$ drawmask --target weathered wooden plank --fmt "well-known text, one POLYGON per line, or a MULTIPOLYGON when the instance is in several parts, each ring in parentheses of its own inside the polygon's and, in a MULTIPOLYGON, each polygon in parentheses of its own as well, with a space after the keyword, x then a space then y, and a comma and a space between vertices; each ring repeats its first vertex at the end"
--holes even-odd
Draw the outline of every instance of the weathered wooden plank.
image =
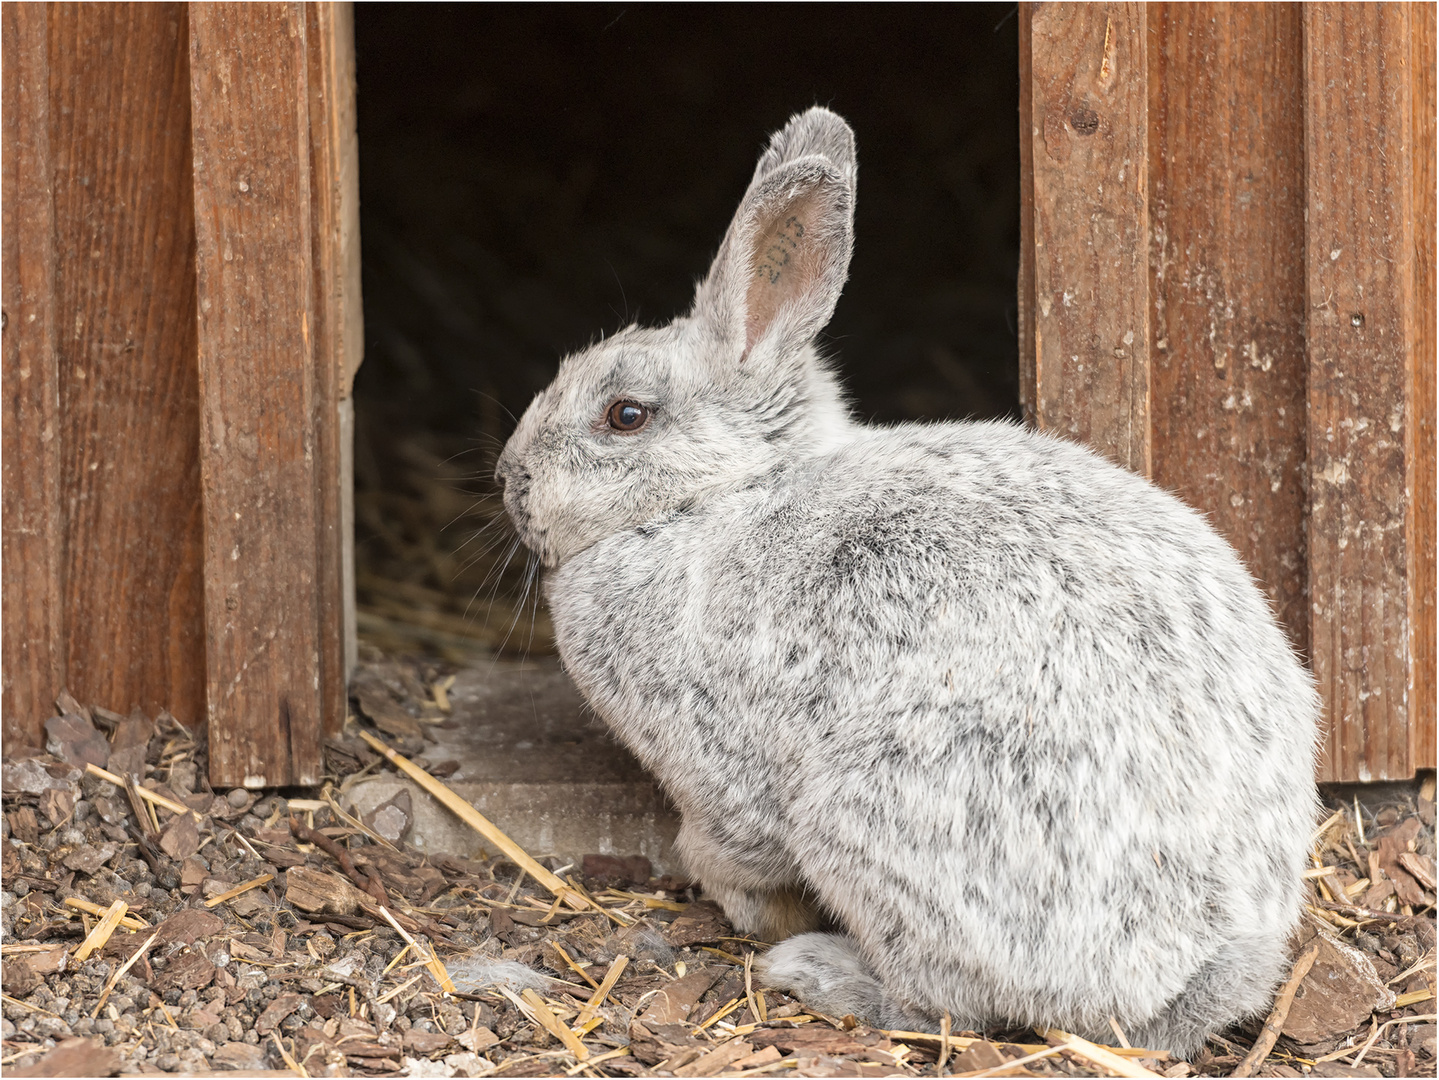
POLYGON ((316 782, 321 768, 322 682, 318 537, 315 357, 310 178, 310 134, 305 12, 302 4, 196 4, 190 10, 201 405, 201 453, 204 494, 207 654, 212 782, 256 786, 316 782))
POLYGON ((1020 196, 1020 242, 1017 292, 1018 384, 1022 418, 1027 425, 1036 425, 1036 358, 1034 334, 1034 308, 1035 300, 1033 147, 1041 130, 1034 125, 1032 51, 1032 3, 1020 4, 1018 24, 1020 196))
POLYGON ((1436 767, 1436 610, 1436 169, 1436 8, 1432 3, 1413 6, 1410 69, 1414 81, 1411 96, 1414 177, 1412 191, 1415 238, 1414 285, 1416 329, 1409 392, 1406 454, 1412 466, 1409 494, 1409 616, 1411 633, 1410 712, 1417 768, 1436 767))
POLYGON ((61 405, 61 505, 67 518, 63 568, 68 688, 81 700, 124 711, 138 705, 151 714, 165 707, 189 724, 203 718, 205 697, 193 222, 191 191, 188 40, 183 3, 51 4, 49 36, 56 259, 55 302, 61 317, 57 342, 61 405))
POLYGON ((53 213, 46 5, 7 3, 0 5, 0 46, 3 50, 3 85, 0 89, 0 123, 3 127, 3 153, 0 158, 0 210, 3 214, 3 264, 0 268, 3 350, 0 371, 3 399, 0 489, 3 493, 3 519, 0 523, 0 588, 3 592, 0 661, 4 736, 7 744, 43 745, 43 726, 63 679, 63 611, 60 598, 63 521, 60 511, 60 411, 55 339, 53 213))
POLYGON ((1371 780, 1412 776, 1414 769, 1409 693, 1411 666, 1409 486, 1416 480, 1411 455, 1415 417, 1408 397, 1419 314, 1414 295, 1413 154, 1411 36, 1411 5, 1346 4, 1305 6, 1308 368, 1310 513, 1309 558, 1313 668, 1325 701, 1328 725, 1320 778, 1371 780))
POLYGON ((1305 537, 1307 424, 1306 420, 1303 28, 1298 4, 1150 4, 1149 9, 1149 165, 1152 238, 1150 270, 1153 340, 1150 375, 1154 479, 1203 511, 1237 549, 1263 587, 1298 650, 1309 649, 1305 537))
POLYGON ((353 528, 352 434, 350 388, 364 346, 360 295, 358 144, 356 128, 352 5, 346 3, 310 3, 306 5, 311 156, 311 217, 313 225, 318 469, 320 612, 323 711, 327 729, 338 730, 347 708, 347 677, 355 655, 353 528))
POLYGON ((1147 42, 1143 4, 1037 5, 1029 10, 1031 93, 1029 136, 1033 199, 1035 417, 1039 426, 1084 442, 1120 463, 1145 475, 1150 471, 1148 286, 1149 227, 1147 147, 1147 42))

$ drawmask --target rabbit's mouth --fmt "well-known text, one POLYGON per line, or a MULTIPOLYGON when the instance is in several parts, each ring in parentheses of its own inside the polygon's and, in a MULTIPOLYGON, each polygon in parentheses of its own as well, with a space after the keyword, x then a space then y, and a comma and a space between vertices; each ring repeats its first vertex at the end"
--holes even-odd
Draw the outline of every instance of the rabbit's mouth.
POLYGON ((558 564, 558 559, 552 547, 547 541, 547 530, 536 526, 532 516, 524 504, 522 493, 517 492, 512 496, 511 489, 507 488, 504 499, 505 508, 518 537, 525 547, 537 557, 544 568, 553 570, 558 564))

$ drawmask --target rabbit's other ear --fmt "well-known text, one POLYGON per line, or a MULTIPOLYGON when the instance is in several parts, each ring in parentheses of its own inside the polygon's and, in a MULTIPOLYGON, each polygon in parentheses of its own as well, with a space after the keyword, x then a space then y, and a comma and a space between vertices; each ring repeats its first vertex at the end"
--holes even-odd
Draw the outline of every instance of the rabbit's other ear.
POLYGON ((846 122, 826 109, 816 108, 794 117, 771 141, 727 233, 710 273, 698 289, 694 317, 711 324, 742 362, 754 356, 787 357, 799 354, 831 318, 847 274, 852 249, 855 164, 853 135, 846 122))

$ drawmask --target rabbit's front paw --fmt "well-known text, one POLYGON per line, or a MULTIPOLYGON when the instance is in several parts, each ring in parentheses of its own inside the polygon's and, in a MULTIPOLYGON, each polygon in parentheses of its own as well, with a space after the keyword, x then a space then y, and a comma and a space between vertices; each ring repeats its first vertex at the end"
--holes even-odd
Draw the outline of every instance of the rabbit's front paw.
POLYGON ((755 963, 756 973, 766 986, 790 993, 810 1008, 835 1017, 850 1015, 867 1022, 879 1023, 883 1014, 884 990, 859 953, 853 938, 846 934, 830 933, 806 933, 782 941, 755 963))
POLYGON ((853 937, 844 933, 807 933, 783 941, 755 962, 755 971, 766 986, 789 992, 810 1009, 838 1018, 848 1015, 883 1028, 925 1032, 939 1030, 936 1019, 902 999, 881 983, 863 958, 853 937))

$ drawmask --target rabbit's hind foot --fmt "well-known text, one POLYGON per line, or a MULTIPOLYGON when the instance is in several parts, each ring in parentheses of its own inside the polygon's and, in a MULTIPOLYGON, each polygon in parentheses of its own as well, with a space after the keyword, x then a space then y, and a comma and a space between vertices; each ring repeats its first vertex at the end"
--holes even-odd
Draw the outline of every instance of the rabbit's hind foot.
POLYGON ((886 1028, 925 1031, 939 1029, 936 1021, 908 1006, 885 988, 872 972, 851 936, 843 933, 805 933, 787 939, 775 946, 755 965, 757 973, 767 986, 791 993, 810 1009, 834 1017, 853 1016, 859 1020, 886 1028))
POLYGON ((1181 993, 1158 1014, 1126 1033, 1134 1046, 1167 1051, 1186 1061, 1202 1047, 1210 1034, 1246 1017, 1260 1015, 1269 1009, 1274 988, 1288 965, 1281 934, 1267 937, 1257 936, 1227 945, 1192 978, 1181 993))

